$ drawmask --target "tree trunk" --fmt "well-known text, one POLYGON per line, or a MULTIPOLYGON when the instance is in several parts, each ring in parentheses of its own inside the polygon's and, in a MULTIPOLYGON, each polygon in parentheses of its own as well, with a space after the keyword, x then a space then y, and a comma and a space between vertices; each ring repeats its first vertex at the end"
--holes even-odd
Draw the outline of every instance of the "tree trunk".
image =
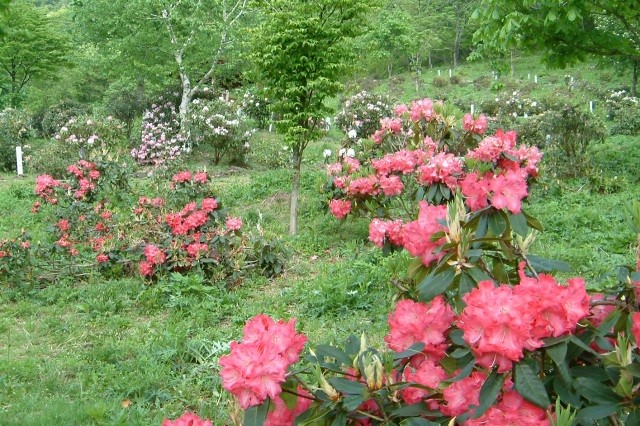
POLYGON ((633 71, 632 80, 631 95, 632 97, 636 97, 637 88, 638 74, 638 60, 634 60, 633 63, 633 71))
POLYGON ((297 233, 298 203, 300 187, 301 171, 301 163, 302 155, 300 147, 296 146, 293 150, 293 172, 290 211, 290 223, 289 234, 294 235, 297 233))
POLYGON ((510 54, 510 65, 511 77, 512 79, 515 78, 515 60, 514 49, 511 49, 510 54))

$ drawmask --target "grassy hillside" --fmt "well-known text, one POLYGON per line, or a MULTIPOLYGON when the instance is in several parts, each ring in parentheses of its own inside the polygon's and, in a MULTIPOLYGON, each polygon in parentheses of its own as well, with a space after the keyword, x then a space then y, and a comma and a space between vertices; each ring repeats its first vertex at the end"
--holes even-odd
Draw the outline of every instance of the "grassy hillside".
MULTIPOLYGON (((308 148, 305 159, 301 192, 300 233, 294 237, 286 236, 290 175, 278 135, 259 132, 252 141, 251 168, 208 167, 214 177, 211 188, 231 212, 242 217, 248 227, 259 227, 283 240, 290 254, 286 273, 272 280, 253 275, 233 289, 210 285, 202 277, 173 274, 148 287, 137 279, 106 279, 96 271, 78 281, 62 277, 54 282, 5 283, 0 292, 0 425, 74 424, 123 425, 160 424, 164 417, 175 418, 188 408, 213 420, 215 424, 227 424, 238 409, 221 389, 217 361, 231 340, 237 339, 247 318, 262 312, 278 318, 297 317, 299 327, 313 343, 338 340, 365 331, 372 342, 381 342, 394 293, 389 283, 400 254, 386 258, 368 242, 368 221, 354 218, 341 223, 323 211, 319 191, 325 180, 322 150, 339 148, 342 136, 335 131, 308 148)), ((640 197, 640 137, 615 136, 589 149, 590 174, 585 177, 567 179, 555 177, 546 165, 525 209, 539 218, 545 227, 531 251, 538 255, 568 261, 576 275, 583 275, 593 289, 615 281, 606 275, 622 264, 633 264, 635 236, 627 225, 626 204, 640 197)), ((625 81, 610 70, 600 70, 589 64, 571 70, 546 72, 533 57, 518 59, 515 79, 492 80, 485 64, 470 64, 454 71, 462 82, 452 85, 446 69, 440 71, 447 84, 436 88, 437 69, 423 71, 417 90, 411 74, 380 82, 364 80, 358 84, 404 102, 419 96, 445 98, 461 105, 493 98, 514 89, 541 98, 568 89, 563 75, 574 75, 575 89, 585 101, 603 89, 623 86, 625 81), (528 74, 541 76, 537 85, 527 78, 528 74)), ((51 232, 29 211, 33 202, 34 175, 19 179, 7 174, 0 175, 0 237, 14 238, 22 228, 28 229, 38 241, 51 232)), ((208 164, 206 157, 194 156, 187 163, 195 168, 208 164)))

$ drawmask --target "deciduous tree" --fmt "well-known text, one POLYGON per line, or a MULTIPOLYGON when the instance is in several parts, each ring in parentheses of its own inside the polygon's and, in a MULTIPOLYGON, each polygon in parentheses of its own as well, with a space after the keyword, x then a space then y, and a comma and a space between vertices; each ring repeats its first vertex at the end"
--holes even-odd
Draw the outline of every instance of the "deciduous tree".
POLYGON ((640 57, 640 11, 636 2, 623 0, 483 0, 481 5, 474 13, 473 17, 480 25, 474 37, 487 48, 503 49, 514 46, 543 52, 543 61, 550 66, 562 68, 588 57, 611 58, 632 64, 634 70, 632 84, 632 90, 635 95, 640 57))
POLYGON ((293 175, 290 218, 290 233, 295 234, 297 230, 297 217, 302 155, 310 141, 318 138, 321 132, 321 121, 331 111, 324 103, 327 97, 336 95, 342 87, 340 80, 348 71, 355 60, 350 41, 363 31, 365 15, 372 5, 371 0, 271 0, 261 3, 262 18, 252 34, 252 56, 257 80, 265 86, 271 101, 271 107, 277 118, 277 124, 293 151, 293 175))

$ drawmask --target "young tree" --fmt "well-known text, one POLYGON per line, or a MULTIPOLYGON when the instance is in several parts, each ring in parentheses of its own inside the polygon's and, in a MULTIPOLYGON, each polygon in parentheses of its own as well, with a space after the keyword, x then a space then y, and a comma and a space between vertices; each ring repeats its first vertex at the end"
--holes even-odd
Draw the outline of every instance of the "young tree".
MULTIPOLYGON (((2 28, 3 32, 0 36, 0 94, 7 98, 9 103, 13 107, 17 107, 26 86, 35 79, 50 75, 67 64, 66 57, 69 47, 64 37, 58 33, 52 23, 42 11, 25 1, 10 3, 2 28)), ((8 4, 0 1, 0 6, 8 4)))
POLYGON ((529 0, 483 0, 481 5, 474 13, 473 17, 480 25, 474 36, 475 40, 483 44, 486 49, 503 49, 511 47, 522 47, 529 50, 540 50, 544 52, 543 60, 548 66, 561 68, 591 56, 612 58, 630 64, 633 68, 632 90, 635 94, 638 75, 638 63, 640 59, 640 12, 636 2, 624 0, 539 0, 534 2, 529 0))
POLYGON ((372 0, 318 0, 313 2, 302 0, 270 0, 261 3, 262 18, 252 34, 252 54, 257 80, 264 85, 272 102, 271 107, 277 118, 278 129, 282 131, 293 152, 293 171, 290 218, 290 234, 296 234, 302 155, 310 141, 317 139, 320 134, 320 121, 331 111, 324 103, 325 99, 338 93, 342 86, 339 79, 345 75, 354 61, 354 50, 350 48, 350 41, 363 31, 365 14, 372 6, 372 0))

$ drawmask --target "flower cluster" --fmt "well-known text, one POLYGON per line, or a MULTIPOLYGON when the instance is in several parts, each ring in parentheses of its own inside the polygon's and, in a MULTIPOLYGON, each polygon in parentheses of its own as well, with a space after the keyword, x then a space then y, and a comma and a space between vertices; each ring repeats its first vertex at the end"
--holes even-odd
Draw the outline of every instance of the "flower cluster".
MULTIPOLYGON (((506 210, 512 214, 520 214, 523 199, 528 196, 528 180, 538 174, 538 163, 542 156, 536 147, 516 146, 516 133, 498 130, 494 135, 486 136, 472 149, 467 148, 465 155, 458 155, 448 150, 448 146, 458 142, 449 140, 437 141, 427 134, 417 135, 406 130, 421 126, 427 120, 436 123, 451 121, 438 112, 444 108, 442 104, 426 99, 413 102, 410 107, 401 104, 396 111, 402 118, 382 120, 381 142, 389 138, 405 141, 397 149, 378 158, 367 159, 345 158, 340 162, 326 166, 329 182, 327 189, 332 192, 328 210, 340 220, 357 211, 372 212, 376 215, 390 211, 394 203, 407 206, 406 200, 424 200, 416 205, 418 220, 411 216, 404 220, 374 219, 370 225, 370 240, 381 247, 388 243, 408 250, 413 256, 421 258, 425 265, 441 259, 447 252, 438 248, 446 241, 442 238, 431 238, 436 234, 447 230, 440 224, 446 217, 446 208, 435 208, 451 199, 453 193, 459 192, 468 210, 474 212, 490 207, 497 210, 506 210)), ((474 121, 470 116, 463 119, 464 139, 483 131, 486 121, 481 117, 474 121)))
POLYGON ((261 98, 251 92, 246 92, 243 96, 241 107, 243 114, 256 121, 256 123, 259 129, 266 129, 270 120, 270 112, 269 108, 270 102, 268 98, 261 98))
POLYGON ((180 124, 179 117, 174 104, 171 101, 164 104, 153 104, 150 110, 146 111, 143 116, 141 139, 140 146, 131 150, 131 155, 138 163, 145 164, 157 165, 176 158, 182 153, 186 146, 186 138, 180 131, 180 124))
POLYGON ((503 285, 496 287, 492 281, 481 281, 478 287, 463 297, 466 305, 457 322, 459 328, 464 331, 464 338, 473 350, 478 363, 488 369, 497 365, 499 372, 510 371, 513 362, 519 362, 524 356, 523 351, 537 349, 543 345, 542 339, 549 337, 557 337, 574 332, 578 322, 589 315, 589 297, 586 292, 583 279, 570 279, 567 286, 559 285, 552 276, 541 274, 538 279, 526 277, 521 269, 521 280, 519 285, 514 287, 503 285))
POLYGON ((243 230, 243 221, 238 217, 228 216, 221 209, 219 201, 211 195, 208 189, 209 175, 205 172, 180 171, 174 175, 170 182, 159 183, 166 197, 139 196, 137 203, 127 212, 119 211, 117 217, 111 209, 109 200, 113 195, 103 181, 110 182, 109 173, 114 169, 102 164, 99 169, 94 163, 82 160, 68 167, 69 178, 66 183, 47 175, 38 176, 35 192, 41 199, 34 204, 32 211, 36 213, 45 205, 56 205, 55 216, 51 222, 54 227, 56 240, 52 243, 55 253, 66 253, 75 257, 89 253, 102 271, 137 272, 149 280, 161 273, 173 271, 183 272, 197 268, 207 275, 221 281, 238 284, 248 269, 258 268, 268 276, 278 275, 284 269, 281 249, 277 244, 243 230))
POLYGON ((277 322, 265 315, 258 315, 245 324, 242 342, 231 342, 231 353, 220 358, 221 372, 223 387, 237 397, 243 409, 260 404, 268 398, 275 399, 282 393, 281 385, 286 379, 287 368, 297 362, 307 340, 304 335, 295 333, 295 319, 288 322, 281 320, 277 322))
POLYGON ((94 159, 120 150, 124 145, 126 138, 125 125, 121 122, 113 117, 101 118, 86 116, 80 117, 72 117, 58 130, 53 139, 77 147, 82 158, 94 159))
POLYGON ((225 157, 232 162, 243 162, 245 153, 249 147, 249 140, 253 133, 246 120, 246 116, 242 115, 232 100, 226 100, 222 97, 208 102, 199 99, 193 100, 187 119, 186 131, 189 135, 189 146, 205 145, 212 149, 214 163, 218 163, 225 157))
POLYGON ((379 127, 381 119, 389 116, 392 112, 392 108, 388 98, 384 96, 363 91, 345 100, 342 111, 336 115, 335 121, 338 126, 347 136, 349 142, 354 143, 359 140, 369 138, 379 127))
POLYGON ((168 419, 165 419, 162 424, 162 426, 213 426, 211 421, 207 419, 203 419, 193 413, 189 412, 185 412, 182 416, 172 421, 168 419))
POLYGON ((440 295, 427 304, 406 300, 397 301, 395 309, 388 317, 390 332, 385 338, 388 347, 395 352, 403 352, 416 343, 425 343, 422 353, 433 362, 438 362, 444 357, 447 346, 447 336, 455 316, 451 308, 440 295))

